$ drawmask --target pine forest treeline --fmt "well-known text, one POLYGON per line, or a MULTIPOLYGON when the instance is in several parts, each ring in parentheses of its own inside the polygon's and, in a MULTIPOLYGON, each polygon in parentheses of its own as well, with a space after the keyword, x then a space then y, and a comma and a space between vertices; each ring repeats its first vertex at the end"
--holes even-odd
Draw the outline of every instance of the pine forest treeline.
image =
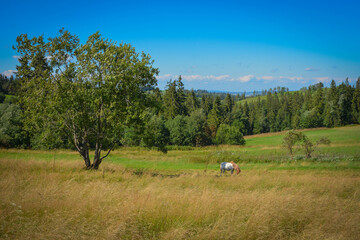
MULTIPOLYGON (((120 144, 128 146, 156 146, 163 151, 168 145, 187 146, 202 146, 214 144, 230 144, 241 145, 246 144, 243 136, 270 132, 276 132, 285 130, 324 127, 334 127, 360 123, 360 77, 354 86, 350 85, 348 79, 338 85, 332 80, 329 88, 324 87, 322 82, 291 93, 288 89, 279 87, 262 92, 255 97, 245 99, 245 93, 236 95, 223 93, 210 93, 204 90, 185 90, 181 77, 168 82, 164 92, 157 88, 146 91, 153 106, 146 111, 144 124, 140 126, 136 125, 122 130, 122 137, 120 144)), ((57 148, 71 148, 69 141, 60 131, 52 134, 57 134, 51 138, 43 136, 51 133, 46 132, 40 133, 32 137, 22 130, 21 115, 21 108, 14 102, 4 96, 16 95, 17 82, 14 77, 8 78, 0 74, 0 99, 2 103, 0 107, 0 147, 57 148)))

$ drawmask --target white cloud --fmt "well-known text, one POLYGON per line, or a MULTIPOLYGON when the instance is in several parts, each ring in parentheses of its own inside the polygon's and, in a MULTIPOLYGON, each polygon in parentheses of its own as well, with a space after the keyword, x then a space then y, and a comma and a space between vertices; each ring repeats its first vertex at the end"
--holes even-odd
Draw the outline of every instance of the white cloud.
POLYGON ((318 82, 324 82, 322 83, 326 82, 329 82, 330 78, 328 77, 315 77, 314 79, 318 82))
POLYGON ((305 71, 318 71, 321 69, 310 67, 306 68, 305 67, 305 71))
POLYGON ((220 80, 227 80, 225 79, 230 80, 231 80, 230 76, 229 75, 225 75, 215 76, 211 75, 210 74, 209 79, 220 80))
POLYGON ((305 79, 303 77, 291 76, 280 76, 279 79, 291 80, 291 81, 295 82, 296 81, 300 81, 305 79))
MULTIPOLYGON (((277 81, 282 83, 291 82, 298 82, 306 80, 307 81, 311 79, 304 79, 303 77, 295 76, 271 76, 269 75, 265 76, 257 77, 254 75, 250 74, 238 77, 233 77, 227 74, 223 75, 202 75, 196 74, 194 75, 181 75, 182 79, 186 81, 216 81, 237 82, 246 83, 254 80, 259 81, 277 81)), ((164 75, 158 76, 157 79, 160 80, 164 80, 177 79, 179 75, 165 74, 164 75)), ((313 80, 322 81, 326 81, 325 77, 321 77, 323 78, 313 78, 313 80)))
POLYGON ((230 76, 228 75, 221 75, 217 76, 213 75, 182 75, 182 79, 189 81, 204 80, 210 80, 217 81, 226 80, 230 80, 230 76))
POLYGON ((13 59, 18 59, 22 56, 15 55, 11 57, 15 58, 13 59))
POLYGON ((182 77, 181 75, 182 79, 189 81, 200 80, 206 79, 206 78, 205 76, 197 75, 182 75, 182 77))
MULTIPOLYGON (((230 81, 233 79, 228 75, 218 75, 220 76, 212 75, 181 75, 182 79, 188 81, 198 81, 203 80, 222 81, 230 81)), ((157 76, 157 79, 160 80, 164 80, 177 79, 178 77, 178 75, 166 74, 165 75, 157 76)))
POLYGON ((271 76, 263 76, 257 79, 259 80, 263 80, 270 81, 275 80, 275 77, 271 76))
POLYGON ((171 77, 172 79, 172 75, 170 74, 164 74, 166 75, 162 75, 155 77, 159 80, 170 80, 171 77))
POLYGON ((17 72, 16 70, 7 70, 3 72, 2 73, 2 74, 8 77, 9 77, 17 72))
POLYGON ((249 82, 251 80, 255 79, 255 76, 250 74, 248 75, 242 76, 237 78, 236 80, 242 82, 249 82))

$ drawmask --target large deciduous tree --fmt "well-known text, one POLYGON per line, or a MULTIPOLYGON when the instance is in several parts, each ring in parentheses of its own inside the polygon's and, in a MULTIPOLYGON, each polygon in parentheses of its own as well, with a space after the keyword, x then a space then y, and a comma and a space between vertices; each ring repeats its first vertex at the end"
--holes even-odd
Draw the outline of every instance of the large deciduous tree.
POLYGON ((98 32, 90 36, 84 44, 80 44, 79 37, 72 35, 67 31, 61 30, 59 36, 45 40, 43 36, 29 38, 25 33, 19 36, 15 48, 21 56, 19 60, 20 64, 17 68, 21 84, 21 105, 24 111, 25 127, 30 133, 35 133, 44 129, 62 129, 72 141, 76 149, 84 160, 87 169, 97 169, 104 158, 106 158, 120 138, 124 127, 139 123, 144 115, 144 110, 148 105, 146 89, 150 89, 157 84, 156 76, 159 71, 153 67, 153 61, 150 56, 144 53, 138 54, 130 44, 117 43, 102 37, 98 32), (93 162, 90 158, 89 152, 91 148, 95 149, 93 162), (105 154, 101 153, 106 148, 105 154))

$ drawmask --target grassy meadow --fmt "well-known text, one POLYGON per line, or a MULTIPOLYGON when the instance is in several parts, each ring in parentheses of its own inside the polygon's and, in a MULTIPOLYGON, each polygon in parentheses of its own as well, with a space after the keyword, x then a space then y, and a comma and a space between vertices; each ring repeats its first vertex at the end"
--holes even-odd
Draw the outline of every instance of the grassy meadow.
POLYGON ((84 164, 78 153, 66 150, 46 151, 24 150, 0 150, 0 239, 360 239, 360 125, 329 129, 304 130, 305 134, 313 140, 327 135, 333 144, 329 146, 320 146, 309 161, 304 158, 301 149, 296 149, 294 160, 290 160, 286 151, 281 147, 282 133, 266 134, 246 137, 246 146, 217 146, 198 148, 182 147, 174 147, 166 154, 141 148, 121 148, 113 152, 100 166, 99 171, 88 171, 83 169, 84 164), (242 170, 239 176, 219 176, 219 161, 236 161, 242 170))

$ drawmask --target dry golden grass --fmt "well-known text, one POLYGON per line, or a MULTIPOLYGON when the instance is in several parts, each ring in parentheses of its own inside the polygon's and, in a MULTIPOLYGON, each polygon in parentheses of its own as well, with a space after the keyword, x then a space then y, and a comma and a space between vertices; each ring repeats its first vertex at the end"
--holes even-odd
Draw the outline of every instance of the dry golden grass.
POLYGON ((29 161, 0 159, 0 239, 7 239, 360 239, 360 173, 356 171, 272 171, 258 170, 244 171, 237 177, 217 177, 217 172, 200 172, 181 174, 177 177, 154 176, 146 172, 140 176, 119 166, 106 163, 102 166, 106 171, 82 171, 82 161, 57 161, 55 167, 48 161, 29 161))

